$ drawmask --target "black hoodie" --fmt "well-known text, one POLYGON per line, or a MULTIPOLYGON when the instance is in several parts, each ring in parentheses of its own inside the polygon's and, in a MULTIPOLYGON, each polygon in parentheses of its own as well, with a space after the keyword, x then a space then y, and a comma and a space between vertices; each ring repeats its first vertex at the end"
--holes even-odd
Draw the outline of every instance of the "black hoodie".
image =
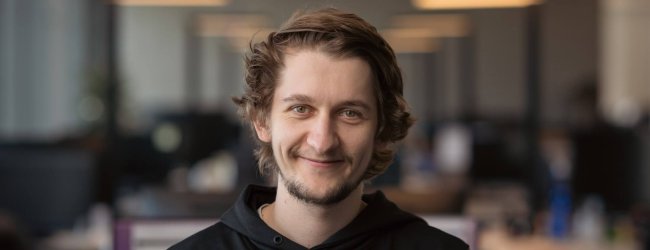
MULTIPOLYGON (((438 229, 428 226, 426 222, 420 218, 401 210, 393 203, 387 200, 381 191, 362 196, 367 205, 357 217, 349 224, 320 244, 310 249, 419 249, 442 250, 467 250, 469 246, 461 240, 438 229)), ((276 192, 275 188, 256 186, 252 185, 246 188, 232 208, 226 211, 219 222, 195 234, 171 247, 170 250, 198 249, 308 249, 283 236, 265 224, 258 215, 257 210, 261 205, 274 202, 276 192)))

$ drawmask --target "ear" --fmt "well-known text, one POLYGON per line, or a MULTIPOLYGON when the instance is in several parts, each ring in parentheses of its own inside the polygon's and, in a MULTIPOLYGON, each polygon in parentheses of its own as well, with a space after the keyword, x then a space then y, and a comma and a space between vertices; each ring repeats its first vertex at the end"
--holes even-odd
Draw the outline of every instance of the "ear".
POLYGON ((256 120, 253 124, 258 138, 260 140, 267 143, 270 143, 271 139, 271 137, 270 132, 268 128, 264 123, 257 121, 256 120))

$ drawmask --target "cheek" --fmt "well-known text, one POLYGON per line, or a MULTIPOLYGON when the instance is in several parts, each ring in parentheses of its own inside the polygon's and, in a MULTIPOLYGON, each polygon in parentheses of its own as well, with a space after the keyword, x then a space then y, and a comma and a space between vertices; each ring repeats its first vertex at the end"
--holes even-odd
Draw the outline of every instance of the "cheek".
POLYGON ((374 133, 369 133, 357 132, 359 133, 349 132, 351 133, 346 133, 342 135, 343 140, 345 140, 348 147, 354 154, 358 161, 367 161, 371 158, 374 147, 374 133))
MULTIPOLYGON (((294 145, 300 137, 300 128, 294 124, 288 124, 283 121, 275 121, 274 126, 272 130, 272 143, 275 150, 286 150, 294 145)), ((283 153, 281 152, 275 152, 278 153, 283 153)))

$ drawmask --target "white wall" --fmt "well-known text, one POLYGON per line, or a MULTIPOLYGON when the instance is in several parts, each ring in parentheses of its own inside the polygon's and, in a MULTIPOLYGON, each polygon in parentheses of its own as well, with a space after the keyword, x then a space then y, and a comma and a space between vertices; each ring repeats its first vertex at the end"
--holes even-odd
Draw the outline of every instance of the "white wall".
POLYGON ((23 0, 5 0, 0 3, 0 138, 9 139, 34 139, 59 137, 78 129, 80 124, 77 112, 77 106, 87 70, 85 66, 87 40, 85 24, 87 20, 85 9, 87 5, 81 0, 49 1, 23 0))
POLYGON ((640 111, 650 112, 650 1, 644 0, 602 0, 601 9, 602 20, 601 25, 601 36, 602 42, 600 50, 604 57, 601 63, 602 72, 601 77, 602 81, 601 86, 604 90, 601 94, 602 100, 601 107, 606 116, 611 120, 622 125, 632 125, 638 118, 640 111))
POLYGON ((182 109, 184 104, 186 75, 185 69, 186 53, 186 29, 188 12, 175 8, 120 8, 118 18, 118 45, 117 58, 123 92, 121 100, 125 106, 121 114, 134 120, 128 124, 138 126, 151 119, 150 115, 161 110, 182 109))

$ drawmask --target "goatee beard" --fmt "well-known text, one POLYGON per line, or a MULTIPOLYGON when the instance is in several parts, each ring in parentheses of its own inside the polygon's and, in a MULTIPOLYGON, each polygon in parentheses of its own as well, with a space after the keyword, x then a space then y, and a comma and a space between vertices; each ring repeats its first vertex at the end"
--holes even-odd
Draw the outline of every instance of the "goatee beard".
POLYGON ((362 176, 356 180, 352 182, 347 182, 342 185, 338 186, 334 189, 329 191, 322 197, 317 197, 309 193, 308 189, 305 185, 294 179, 294 180, 286 179, 279 167, 277 173, 281 178, 282 182, 288 191, 290 195, 303 202, 310 204, 322 206, 327 206, 339 203, 350 195, 360 184, 363 180, 362 176))

